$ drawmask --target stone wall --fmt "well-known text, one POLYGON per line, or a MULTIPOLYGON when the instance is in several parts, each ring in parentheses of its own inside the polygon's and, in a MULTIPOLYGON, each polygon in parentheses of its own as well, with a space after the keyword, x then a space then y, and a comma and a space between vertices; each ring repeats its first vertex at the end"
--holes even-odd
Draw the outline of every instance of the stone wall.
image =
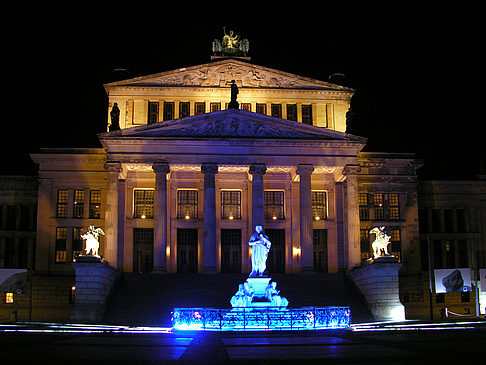
POLYGON ((84 322, 99 322, 103 317, 107 300, 116 281, 119 277, 120 273, 105 262, 77 262, 72 264, 75 271, 76 279, 75 285, 76 289, 75 293, 74 305, 71 309, 70 320, 84 322))
POLYGON ((370 311, 375 319, 379 321, 384 320, 405 320, 405 314, 404 308, 399 299, 399 276, 398 274, 402 264, 395 262, 380 262, 380 260, 375 260, 375 262, 353 269, 347 273, 348 278, 355 284, 366 301, 370 311))

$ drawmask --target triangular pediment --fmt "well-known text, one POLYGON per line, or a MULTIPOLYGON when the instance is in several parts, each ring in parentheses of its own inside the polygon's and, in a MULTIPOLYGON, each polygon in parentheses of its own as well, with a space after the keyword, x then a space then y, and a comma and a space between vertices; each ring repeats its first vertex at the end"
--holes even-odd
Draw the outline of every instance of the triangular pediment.
POLYGON ((253 64, 236 59, 226 59, 205 64, 144 76, 134 78, 111 83, 105 84, 105 89, 109 90, 110 88, 123 86, 130 87, 162 87, 166 86, 181 87, 187 86, 192 87, 198 86, 203 87, 216 87, 227 86, 230 81, 234 79, 239 87, 258 88, 313 89, 331 90, 351 93, 355 90, 338 85, 289 73, 253 64))
POLYGON ((337 131, 264 115, 237 109, 229 109, 227 110, 192 116, 180 119, 120 130, 103 134, 101 135, 106 137, 149 138, 193 138, 197 139, 206 138, 253 138, 264 139, 268 138, 277 139, 302 139, 346 141, 355 140, 361 141, 362 138, 337 131))

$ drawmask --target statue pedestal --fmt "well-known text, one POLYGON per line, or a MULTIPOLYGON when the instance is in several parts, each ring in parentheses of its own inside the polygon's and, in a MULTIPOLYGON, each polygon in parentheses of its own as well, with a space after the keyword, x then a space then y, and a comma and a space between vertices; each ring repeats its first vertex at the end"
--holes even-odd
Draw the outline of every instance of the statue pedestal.
POLYGON ((265 277, 254 277, 252 278, 248 278, 247 281, 250 284, 254 291, 254 297, 257 298, 264 298, 266 294, 266 290, 271 280, 271 278, 265 277))
POLYGON ((101 257, 93 255, 80 255, 76 258, 76 262, 79 263, 100 263, 104 261, 101 258, 101 257))
POLYGON ((394 256, 384 256, 369 261, 364 265, 347 272, 347 276, 356 286, 364 297, 375 320, 382 321, 388 321, 392 320, 397 321, 405 320, 405 309, 400 301, 399 294, 399 271, 402 265, 394 256))
POLYGON ((75 293, 74 304, 71 309, 70 320, 78 322, 93 323, 101 321, 103 317, 105 309, 106 301, 109 296, 114 285, 120 274, 117 270, 108 265, 106 261, 102 261, 99 257, 91 255, 79 256, 76 262, 71 264, 75 272, 75 293))

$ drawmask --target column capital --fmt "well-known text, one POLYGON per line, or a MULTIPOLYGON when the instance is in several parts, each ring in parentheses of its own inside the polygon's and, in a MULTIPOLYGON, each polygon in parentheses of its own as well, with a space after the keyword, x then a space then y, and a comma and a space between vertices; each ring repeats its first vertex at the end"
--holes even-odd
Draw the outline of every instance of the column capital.
POLYGON ((359 165, 349 164, 343 168, 342 174, 345 176, 356 175, 360 172, 361 169, 359 165))
POLYGON ((122 167, 120 162, 116 161, 107 161, 104 165, 104 167, 105 171, 110 172, 118 173, 122 172, 122 167))
POLYGON ((218 173, 218 165, 214 163, 203 163, 201 166, 201 172, 205 174, 214 174, 218 173))
POLYGON ((164 161, 165 162, 160 161, 156 161, 152 166, 153 171, 156 173, 164 173, 166 174, 170 172, 170 167, 168 163, 164 161))
POLYGON ((314 166, 311 164, 299 164, 297 168, 296 173, 298 175, 310 175, 314 170, 314 166))
POLYGON ((252 164, 249 169, 249 173, 252 175, 260 174, 262 175, 266 173, 267 168, 265 164, 252 164))

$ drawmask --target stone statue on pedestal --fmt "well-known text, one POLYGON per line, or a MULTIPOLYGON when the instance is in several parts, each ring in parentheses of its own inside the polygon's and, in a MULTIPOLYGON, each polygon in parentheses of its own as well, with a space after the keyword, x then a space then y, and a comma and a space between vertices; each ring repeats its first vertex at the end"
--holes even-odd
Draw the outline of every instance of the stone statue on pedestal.
POLYGON ((81 236, 82 240, 86 240, 85 252, 86 256, 90 254, 94 256, 99 257, 98 253, 99 249, 99 235, 105 235, 105 234, 101 228, 97 228, 95 229, 93 225, 90 225, 87 232, 83 233, 81 236))
POLYGON ((249 277, 256 277, 254 276, 262 277, 266 269, 266 262, 271 243, 267 236, 262 233, 264 227, 257 225, 255 228, 255 233, 251 236, 248 244, 252 247, 251 264, 252 262, 252 270, 249 277))
POLYGON ((376 235, 375 241, 372 244, 374 259, 375 259, 381 256, 389 256, 387 247, 390 242, 391 237, 384 232, 385 227, 381 227, 375 227, 369 232, 376 235))
POLYGON ((266 298, 271 304, 271 306, 280 307, 285 307, 289 304, 288 300, 284 297, 281 297, 279 294, 280 291, 276 289, 277 282, 272 282, 267 286, 266 293, 266 298))
POLYGON ((110 112, 111 124, 109 128, 110 131, 119 130, 120 128, 119 121, 120 111, 118 107, 117 103, 114 103, 112 110, 110 112))

